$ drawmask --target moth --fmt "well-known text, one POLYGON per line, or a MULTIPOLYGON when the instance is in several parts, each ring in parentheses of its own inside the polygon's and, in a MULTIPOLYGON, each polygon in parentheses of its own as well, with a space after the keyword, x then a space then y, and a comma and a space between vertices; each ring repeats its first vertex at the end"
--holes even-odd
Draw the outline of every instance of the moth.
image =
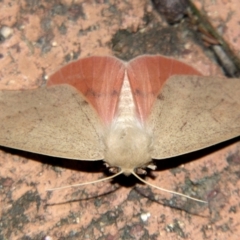
POLYGON ((0 91, 0 145, 8 147, 45 155, 70 159, 91 161, 104 160, 111 172, 115 173, 111 178, 122 173, 126 175, 134 174, 139 180, 146 182, 138 174, 144 174, 147 168, 154 169, 153 159, 161 160, 199 150, 240 135, 240 80, 215 77, 204 77, 195 69, 179 61, 159 55, 143 55, 128 62, 109 56, 95 56, 79 59, 63 67, 49 77, 46 86, 32 90, 0 91))

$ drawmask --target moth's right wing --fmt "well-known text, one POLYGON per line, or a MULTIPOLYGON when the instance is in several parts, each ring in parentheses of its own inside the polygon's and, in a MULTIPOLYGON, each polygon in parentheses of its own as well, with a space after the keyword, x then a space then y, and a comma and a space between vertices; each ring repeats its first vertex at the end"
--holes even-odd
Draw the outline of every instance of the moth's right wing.
POLYGON ((152 158, 159 159, 167 158, 176 156, 202 149, 238 136, 240 136, 240 79, 227 79, 215 77, 183 76, 178 75, 170 78, 165 84, 153 108, 148 124, 152 129, 154 144, 154 150, 152 154, 152 158))

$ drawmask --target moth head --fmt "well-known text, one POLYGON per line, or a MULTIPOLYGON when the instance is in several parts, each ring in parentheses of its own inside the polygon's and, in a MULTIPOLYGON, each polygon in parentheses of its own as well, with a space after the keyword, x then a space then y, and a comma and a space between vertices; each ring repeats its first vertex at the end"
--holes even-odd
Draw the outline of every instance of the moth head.
POLYGON ((105 149, 104 160, 110 167, 110 169, 119 168, 125 175, 129 175, 133 173, 133 171, 137 172, 141 169, 143 169, 148 166, 148 164, 152 161, 151 157, 152 145, 152 140, 149 133, 142 127, 135 124, 130 123, 126 126, 122 126, 122 124, 118 124, 111 127, 108 131, 104 140, 105 145, 105 149))

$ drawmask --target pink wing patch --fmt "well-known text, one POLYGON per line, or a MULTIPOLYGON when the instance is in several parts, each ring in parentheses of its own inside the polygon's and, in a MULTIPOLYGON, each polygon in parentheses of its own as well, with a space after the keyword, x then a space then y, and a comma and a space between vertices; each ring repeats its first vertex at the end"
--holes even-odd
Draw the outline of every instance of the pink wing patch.
POLYGON ((174 59, 161 56, 141 56, 136 58, 129 62, 127 66, 127 73, 130 83, 134 99, 139 116, 141 121, 144 122, 150 114, 153 104, 160 92, 163 85, 168 78, 173 75, 201 75, 199 72, 190 66, 174 59))
POLYGON ((70 63, 62 68, 52 75, 50 77, 46 85, 49 86, 60 84, 70 84, 81 92, 86 99, 95 109, 104 123, 107 124, 111 122, 115 115, 117 105, 124 77, 125 67, 123 63, 119 59, 112 57, 108 57, 94 56, 92 57, 84 58, 70 63))

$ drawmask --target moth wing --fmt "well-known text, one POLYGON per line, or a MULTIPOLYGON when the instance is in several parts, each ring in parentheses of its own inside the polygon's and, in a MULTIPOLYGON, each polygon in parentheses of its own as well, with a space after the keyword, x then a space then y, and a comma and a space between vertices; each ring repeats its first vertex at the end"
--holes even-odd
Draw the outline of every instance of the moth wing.
POLYGON ((133 59, 128 63, 126 67, 128 76, 130 83, 136 107, 137 112, 141 121, 145 122, 149 115, 156 98, 165 82, 170 76, 182 74, 183 75, 202 75, 192 67, 182 62, 175 59, 159 55, 152 56, 150 55, 144 55, 133 59))
POLYGON ((204 148, 235 137, 240 136, 240 96, 239 92, 240 86, 240 79, 228 79, 213 77, 183 76, 173 76, 166 83, 158 97, 152 110, 153 110, 148 121, 148 126, 152 126, 153 140, 153 145, 154 149, 152 154, 152 158, 157 159, 167 158, 183 154, 204 148))
POLYGON ((34 90, 20 91, 0 91, 0 145, 3 146, 22 150, 41 154, 71 159, 94 160, 103 159, 103 144, 101 138, 103 127, 99 117, 93 108, 86 102, 84 98, 76 89, 69 85, 64 84, 46 88, 42 88, 34 90))
POLYGON ((74 61, 64 66, 53 74, 50 77, 47 83, 48 86, 51 86, 65 83, 71 85, 80 91, 90 104, 94 107, 102 121, 107 125, 111 123, 115 115, 122 86, 125 72, 125 67, 123 63, 118 59, 114 57, 106 56, 92 56, 90 57, 82 58, 76 61, 74 61))

